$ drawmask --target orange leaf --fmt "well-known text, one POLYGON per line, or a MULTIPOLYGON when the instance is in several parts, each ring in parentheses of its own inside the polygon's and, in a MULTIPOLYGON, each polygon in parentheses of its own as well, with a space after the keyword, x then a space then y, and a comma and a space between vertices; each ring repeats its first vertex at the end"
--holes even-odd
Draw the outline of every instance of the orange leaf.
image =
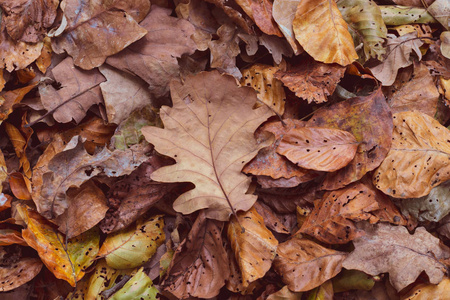
POLYGON ((25 178, 22 173, 16 172, 15 172, 10 174, 9 178, 9 182, 11 190, 16 198, 20 199, 21 200, 30 200, 32 199, 31 194, 31 183, 29 179, 25 178))
POLYGON ((27 142, 18 129, 14 126, 9 123, 5 123, 5 128, 8 135, 14 147, 16 154, 18 157, 20 161, 20 166, 22 169, 24 173, 27 178, 31 178, 32 174, 30 164, 26 155, 25 150, 27 146, 27 142))

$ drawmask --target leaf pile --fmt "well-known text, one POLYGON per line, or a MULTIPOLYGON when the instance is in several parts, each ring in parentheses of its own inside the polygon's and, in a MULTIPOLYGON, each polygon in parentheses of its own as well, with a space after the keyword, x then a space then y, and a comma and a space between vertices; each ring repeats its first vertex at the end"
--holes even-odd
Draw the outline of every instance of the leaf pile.
POLYGON ((28 0, 0 2, 0 298, 11 299, 349 299, 447 299, 450 279, 450 6, 448 0, 226 0, 134 0, 130 1, 28 0))

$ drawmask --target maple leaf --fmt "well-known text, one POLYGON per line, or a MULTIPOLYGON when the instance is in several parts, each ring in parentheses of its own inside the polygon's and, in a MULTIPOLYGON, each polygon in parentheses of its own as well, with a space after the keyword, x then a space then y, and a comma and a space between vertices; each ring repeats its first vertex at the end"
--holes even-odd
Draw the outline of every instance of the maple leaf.
POLYGON ((147 140, 154 145, 157 151, 175 159, 177 164, 161 168, 155 171, 151 177, 154 181, 171 182, 181 182, 185 181, 194 183, 196 187, 192 190, 178 197, 173 206, 175 210, 187 214, 205 208, 207 217, 219 220, 227 220, 230 214, 240 210, 248 210, 256 200, 256 196, 245 194, 251 179, 240 173, 242 168, 256 153, 265 144, 257 144, 253 136, 254 130, 272 114, 265 106, 254 110, 252 108, 256 101, 256 94, 253 89, 245 87, 237 87, 233 77, 221 75, 217 72, 203 72, 197 75, 187 77, 183 85, 173 81, 171 89, 173 108, 162 106, 161 111, 161 118, 164 124, 164 129, 153 127, 145 127, 141 130, 147 140), (210 86, 209 82, 214 82, 214 86, 210 86))

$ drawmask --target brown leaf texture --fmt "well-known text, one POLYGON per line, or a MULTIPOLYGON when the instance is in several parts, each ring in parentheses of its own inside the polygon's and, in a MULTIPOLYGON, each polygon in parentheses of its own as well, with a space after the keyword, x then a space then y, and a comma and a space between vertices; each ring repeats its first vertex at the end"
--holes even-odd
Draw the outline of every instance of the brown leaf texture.
POLYGON ((171 262, 169 268, 161 286, 166 291, 168 291, 178 298, 182 299, 191 297, 210 298, 216 296, 224 285, 229 275, 228 255, 223 247, 221 235, 223 226, 223 222, 207 219, 204 211, 201 211, 186 239, 180 245, 177 249, 171 262))
POLYGON ((326 64, 310 59, 306 59, 287 71, 279 71, 275 74, 275 78, 281 80, 285 86, 295 93, 297 97, 307 100, 309 104, 310 102, 321 103, 328 101, 327 96, 332 95, 338 83, 344 75, 345 68, 336 64, 326 64))
POLYGON ((177 59, 184 54, 192 54, 196 50, 196 46, 194 42, 190 37, 194 32, 194 26, 185 20, 175 18, 170 16, 170 10, 154 6, 148 16, 139 24, 149 32, 140 40, 119 53, 107 59, 108 64, 120 70, 130 73, 139 77, 148 83, 150 92, 158 98, 168 93, 170 80, 179 76, 179 68, 177 59))
POLYGON ((392 145, 390 150, 385 159, 375 173, 373 179, 374 185, 384 193, 393 197, 402 198, 418 198, 427 195, 431 190, 434 187, 445 181, 450 179, 450 166, 448 162, 450 159, 450 131, 430 116, 417 112, 411 112, 407 111, 398 113, 393 115, 394 125, 394 130, 392 136, 392 145))
POLYGON ((236 56, 240 53, 238 33, 236 26, 230 23, 226 23, 220 27, 217 31, 217 35, 219 36, 219 39, 210 41, 208 44, 211 52, 211 67, 223 72, 229 73, 239 79, 242 75, 240 71, 236 66, 236 56))
POLYGON ((335 129, 316 127, 305 127, 301 128, 294 128, 287 132, 282 138, 276 151, 285 156, 292 162, 305 169, 311 169, 319 171, 334 172, 344 167, 354 158, 357 149, 359 145, 354 136, 350 133, 346 131, 335 129))
POLYGON ((197 75, 187 77, 183 85, 174 81, 171 87, 173 108, 162 106, 161 111, 161 118, 164 124, 164 129, 153 127, 143 127, 142 132, 147 140, 154 145, 157 151, 173 158, 178 162, 174 165, 164 167, 155 171, 151 177, 154 181, 169 182, 193 182, 196 187, 192 190, 178 197, 174 204, 174 210, 187 214, 205 208, 207 217, 219 220, 228 220, 230 214, 240 210, 248 210, 256 200, 256 196, 245 193, 250 183, 250 178, 240 172, 242 168, 265 144, 256 144, 253 134, 257 127, 271 115, 269 109, 263 107, 253 110, 252 108, 256 101, 256 94, 253 89, 245 87, 237 87, 234 78, 226 75, 221 75, 217 72, 202 72, 197 75), (214 86, 210 85, 214 81, 214 86))
POLYGON ((281 37, 283 36, 277 25, 274 20, 272 15, 273 3, 267 0, 250 0, 250 5, 255 23, 261 31, 269 35, 275 35, 281 37))
POLYGON ((274 268, 276 272, 282 276, 284 282, 292 292, 296 292, 307 291, 317 287, 338 274, 342 268, 342 261, 347 257, 346 253, 326 248, 310 240, 294 237, 289 240, 279 245, 277 251, 277 256, 274 262, 274 268))
POLYGON ((354 135, 359 144, 355 158, 345 167, 339 171, 327 174, 322 187, 327 190, 332 190, 343 187, 362 178, 368 172, 378 167, 384 159, 390 149, 392 130, 392 119, 390 110, 380 89, 367 96, 361 96, 353 98, 340 102, 329 107, 318 110, 308 122, 309 126, 313 126, 335 128, 348 131, 354 135))
POLYGON ((0 267, 0 291, 3 292, 9 291, 15 289, 20 286, 33 279, 41 270, 43 265, 40 259, 34 258, 23 258, 15 263, 9 266, 4 266, 0 267))
POLYGON ((443 278, 447 268, 440 260, 447 259, 450 257, 450 251, 448 247, 440 243, 441 242, 422 227, 417 228, 412 236, 404 226, 393 226, 386 224, 379 224, 375 225, 363 224, 362 228, 367 234, 353 241, 355 249, 344 261, 342 266, 347 269, 356 269, 371 275, 376 275, 382 273, 389 273, 389 279, 392 285, 399 291, 415 281, 419 274, 423 271, 427 274, 431 283, 438 284, 443 278))
POLYGON ((15 40, 19 40, 23 42, 34 43, 40 42, 43 39, 47 29, 53 24, 56 16, 56 12, 59 2, 58 0, 21 0, 15 1, 1 0, 0 5, 5 15, 3 17, 9 36, 15 40))
POLYGON ((150 8, 149 0, 118 1, 99 1, 86 6, 83 1, 77 0, 66 0, 62 7, 67 24, 64 34, 52 40, 52 49, 57 53, 62 53, 65 51, 74 58, 74 64, 86 70, 90 70, 103 64, 107 57, 117 53, 144 36, 148 32, 136 22, 141 21, 150 8))
POLYGON ((228 224, 227 235, 234 253, 235 258, 237 262, 242 275, 243 286, 246 287, 252 282, 264 276, 270 268, 275 257, 278 244, 277 240, 271 232, 265 227, 263 218, 258 213, 253 206, 249 211, 237 213, 237 219, 233 216, 228 224))
POLYGON ((279 28, 292 48, 296 55, 300 54, 303 50, 295 38, 293 28, 293 22, 298 4, 301 1, 297 0, 274 0, 273 5, 273 17, 279 28))
POLYGON ((350 64, 359 57, 355 50, 353 40, 347 28, 348 26, 340 13, 335 1, 325 0, 304 0, 299 3, 293 23, 293 29, 297 40, 306 52, 312 56, 315 60, 326 63, 336 63, 345 66, 350 64))

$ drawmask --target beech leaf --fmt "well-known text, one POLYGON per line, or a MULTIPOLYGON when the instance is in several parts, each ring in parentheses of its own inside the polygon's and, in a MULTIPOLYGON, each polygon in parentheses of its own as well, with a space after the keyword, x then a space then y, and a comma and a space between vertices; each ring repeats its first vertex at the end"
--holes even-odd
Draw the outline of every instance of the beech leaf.
POLYGON ((439 239, 430 234, 422 227, 417 228, 412 236, 404 226, 393 226, 381 223, 376 225, 362 224, 362 228, 367 234, 353 241, 355 249, 344 261, 342 266, 347 269, 354 269, 362 271, 373 276, 382 273, 389 273, 389 279, 392 285, 399 291, 415 281, 419 274, 423 271, 427 274, 431 283, 438 284, 443 278, 447 269, 441 260, 450 258, 450 251, 448 247, 440 243, 439 239))
POLYGON ((433 187, 437 186, 443 182, 450 179, 450 166, 448 162, 450 159, 450 131, 430 116, 417 112, 406 111, 398 113, 393 115, 394 129, 392 136, 392 145, 390 150, 386 157, 380 166, 376 171, 373 178, 374 185, 384 193, 393 197, 402 198, 418 198, 429 194, 433 187))
POLYGON ((253 136, 255 129, 272 114, 265 106, 254 110, 252 108, 256 101, 256 94, 253 89, 245 87, 237 87, 233 77, 221 75, 217 72, 202 72, 197 75, 187 77, 184 84, 173 82, 171 89, 173 108, 162 106, 161 111, 161 118, 164 124, 164 129, 153 127, 143 127, 142 132, 147 140, 154 145, 157 151, 175 159, 177 164, 161 168, 155 171, 151 177, 154 181, 171 182, 193 182, 196 187, 188 192, 181 195, 174 203, 174 210, 187 214, 205 208, 207 217, 219 220, 227 220, 230 214, 240 210, 248 210, 256 200, 256 196, 245 193, 250 183, 250 178, 240 172, 242 168, 256 153, 265 144, 257 144, 253 136), (214 82, 214 87, 207 83, 214 82))
POLYGON ((284 282, 292 292, 298 292, 307 291, 319 286, 329 279, 337 275, 342 269, 342 262, 346 257, 346 253, 326 248, 310 240, 294 237, 289 240, 279 245, 277 251, 277 256, 274 262, 274 268, 276 272, 282 276, 284 282))
POLYGON ((22 258, 18 261, 9 266, 4 266, 0 267, 0 292, 4 292, 12 290, 17 288, 33 279, 41 270, 43 265, 40 259, 34 258, 22 258))
POLYGON ((234 253, 237 262, 242 275, 243 286, 246 287, 252 282, 264 276, 270 268, 275 257, 278 244, 277 240, 271 232, 265 227, 263 218, 258 213, 253 206, 249 211, 237 213, 237 218, 233 216, 229 222, 227 235, 234 253))
POLYGON ((156 250, 165 240, 165 235, 163 230, 164 226, 164 222, 162 214, 152 217, 147 220, 142 219, 137 222, 136 226, 132 226, 109 235, 107 237, 99 251, 97 256, 104 257, 108 265, 109 266, 115 269, 125 269, 134 268, 140 266, 146 262, 152 257, 156 250))
POLYGON ((402 298, 402 300, 417 300, 440 299, 444 299, 448 298, 448 292, 450 288, 450 278, 446 277, 437 285, 433 284, 420 284, 415 287, 402 298))
POLYGON ((155 300, 157 299, 156 295, 159 291, 153 285, 152 281, 147 275, 144 271, 144 268, 140 268, 136 274, 128 281, 125 284, 121 289, 112 295, 109 299, 112 300, 125 300, 132 299, 151 300, 155 300))
POLYGON ((293 22, 298 4, 299 4, 300 0, 274 0, 273 5, 273 17, 279 28, 291 46, 295 54, 297 55, 301 53, 302 49, 301 47, 295 38, 293 28, 293 22))
POLYGON ((293 23, 293 27, 296 39, 307 53, 311 55, 315 60, 326 63, 336 63, 345 66, 350 64, 359 57, 355 50, 353 40, 347 28, 348 26, 340 13, 335 1, 323 0, 304 0, 299 3, 293 23))

